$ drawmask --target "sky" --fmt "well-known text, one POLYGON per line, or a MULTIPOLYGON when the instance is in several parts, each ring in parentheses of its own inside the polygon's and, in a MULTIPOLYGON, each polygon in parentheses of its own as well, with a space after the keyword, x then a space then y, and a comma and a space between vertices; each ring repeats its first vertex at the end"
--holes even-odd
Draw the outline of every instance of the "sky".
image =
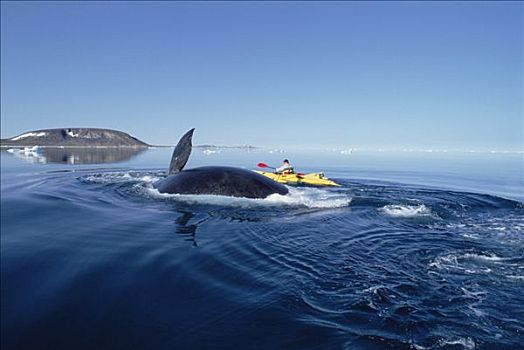
POLYGON ((1 137, 12 137, 29 130, 68 127, 96 127, 122 130, 151 144, 175 144, 184 132, 195 126, 194 144, 314 147, 349 147, 524 150, 523 54, 524 2, 118 2, 11 2, 1 1, 1 137))

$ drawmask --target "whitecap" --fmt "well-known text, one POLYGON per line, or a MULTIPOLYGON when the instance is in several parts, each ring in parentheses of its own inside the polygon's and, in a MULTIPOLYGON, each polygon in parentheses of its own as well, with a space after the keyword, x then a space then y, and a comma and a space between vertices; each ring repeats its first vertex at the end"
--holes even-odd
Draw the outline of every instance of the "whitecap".
POLYGON ((412 217, 431 216, 432 214, 431 210, 423 204, 417 205, 399 205, 393 204, 391 205, 387 205, 381 208, 380 207, 380 211, 389 216, 396 217, 412 217))

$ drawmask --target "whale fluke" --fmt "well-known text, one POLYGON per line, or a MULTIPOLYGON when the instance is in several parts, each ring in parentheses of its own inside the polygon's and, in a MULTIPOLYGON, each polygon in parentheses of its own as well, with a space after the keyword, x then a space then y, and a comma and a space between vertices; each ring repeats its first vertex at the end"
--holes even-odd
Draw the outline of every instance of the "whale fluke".
POLYGON ((169 174, 174 174, 179 172, 183 169, 187 162, 191 153, 192 147, 192 139, 193 133, 195 129, 194 128, 185 133, 179 141, 173 152, 169 168, 169 174))

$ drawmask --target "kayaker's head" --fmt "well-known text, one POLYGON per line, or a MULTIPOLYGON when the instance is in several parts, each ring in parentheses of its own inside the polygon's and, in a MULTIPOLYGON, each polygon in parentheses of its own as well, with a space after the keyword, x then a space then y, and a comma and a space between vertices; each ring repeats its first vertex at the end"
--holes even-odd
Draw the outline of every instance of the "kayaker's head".
POLYGON ((283 161, 283 165, 275 169, 277 174, 278 173, 285 174, 289 174, 294 173, 293 167, 290 164, 288 159, 284 159, 283 161))

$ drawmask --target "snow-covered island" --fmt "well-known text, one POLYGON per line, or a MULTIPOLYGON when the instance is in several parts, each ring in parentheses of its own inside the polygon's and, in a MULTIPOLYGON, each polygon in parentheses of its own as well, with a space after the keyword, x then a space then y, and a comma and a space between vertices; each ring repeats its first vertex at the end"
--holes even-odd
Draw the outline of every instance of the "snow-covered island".
POLYGON ((93 128, 64 128, 60 129, 49 129, 30 131, 11 138, 0 140, 1 147, 29 147, 33 146, 48 147, 130 147, 145 148, 151 146, 146 143, 126 133, 117 130, 93 128))

